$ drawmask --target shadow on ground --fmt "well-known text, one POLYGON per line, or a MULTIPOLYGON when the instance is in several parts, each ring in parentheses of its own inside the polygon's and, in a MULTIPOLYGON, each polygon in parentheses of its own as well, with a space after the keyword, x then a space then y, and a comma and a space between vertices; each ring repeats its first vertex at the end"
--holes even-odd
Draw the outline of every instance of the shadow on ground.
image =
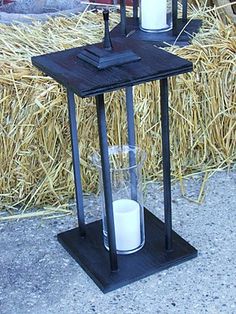
MULTIPOLYGON (((101 314, 110 313, 121 314, 138 313, 178 313, 182 314, 217 313, 231 314, 236 312, 236 285, 235 281, 236 271, 235 257, 236 253, 236 173, 219 172, 210 178, 206 185, 204 202, 200 205, 194 203, 181 196, 179 184, 175 184, 172 189, 173 199, 173 229, 199 250, 199 256, 195 259, 146 278, 110 293, 104 295, 87 275, 59 244, 56 239, 57 233, 67 230, 76 226, 76 216, 68 216, 63 218, 51 220, 34 219, 4 223, 0 224, 0 314, 51 313, 97 313, 101 314)), ((149 184, 146 191, 146 204, 157 216, 162 217, 163 199, 162 192, 158 184, 149 184)), ((97 208, 98 201, 92 196, 86 198, 86 204, 87 220, 91 221, 99 215, 97 208)), ((191 179, 186 182, 186 195, 191 198, 197 198, 199 190, 199 179, 191 179)))

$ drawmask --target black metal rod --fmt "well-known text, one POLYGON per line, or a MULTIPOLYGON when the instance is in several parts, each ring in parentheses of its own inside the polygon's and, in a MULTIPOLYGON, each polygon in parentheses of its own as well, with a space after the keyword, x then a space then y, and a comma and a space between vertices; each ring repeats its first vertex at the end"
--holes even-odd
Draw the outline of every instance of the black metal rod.
POLYGON ((124 0, 120 0, 120 10, 121 26, 121 34, 126 36, 127 35, 126 22, 126 1, 124 0))
POLYGON ((168 83, 167 79, 161 79, 160 82, 161 109, 161 115, 162 137, 162 148, 163 170, 164 192, 164 203, 165 225, 165 246, 167 251, 172 250, 172 224, 171 201, 171 188, 170 165, 170 153, 169 130, 169 126, 168 103, 168 83))
POLYGON ((187 2, 188 4, 187 0, 182 0, 182 20, 183 22, 187 22, 187 2))
POLYGON ((135 146, 135 128, 134 117, 133 98, 133 87, 127 87, 126 90, 126 104, 127 114, 128 132, 128 141, 129 145, 134 146, 135 146))
POLYGON ((178 34, 177 26, 178 10, 178 4, 177 0, 172 0, 172 28, 173 26, 172 30, 173 36, 177 36, 178 34))
POLYGON ((68 108, 69 116, 70 134, 71 138, 72 152, 72 157, 74 177, 75 187, 76 204, 77 214, 79 226, 80 235, 85 237, 85 223, 84 216, 83 195, 80 168, 80 161, 79 150, 77 130, 76 113, 74 94, 71 90, 67 89, 68 108))
POLYGON ((103 10, 104 27, 104 35, 103 46, 105 50, 111 51, 112 49, 112 45, 109 29, 109 10, 105 10, 107 9, 103 10))
MULTIPOLYGON (((127 117, 128 137, 128 142, 129 146, 134 147, 135 147, 135 128, 134 117, 133 96, 133 87, 127 87, 126 90, 126 105, 127 117)), ((130 172, 131 192, 131 199, 137 201, 137 177, 136 168, 133 167, 136 165, 136 153, 134 150, 129 152, 129 166, 131 167, 130 172)))
POLYGON ((113 205, 112 196, 112 190, 110 176, 110 170, 108 149, 107 136, 106 119, 105 115, 104 96, 103 94, 96 96, 96 103, 98 124, 98 128, 100 145, 100 149, 102 170, 103 183, 104 193, 105 207, 107 223, 108 240, 109 248, 109 252, 111 271, 118 271, 118 266, 116 248, 115 232, 114 225, 113 205))
POLYGON ((138 2, 140 1, 136 0, 133 0, 133 17, 136 21, 138 18, 138 2))

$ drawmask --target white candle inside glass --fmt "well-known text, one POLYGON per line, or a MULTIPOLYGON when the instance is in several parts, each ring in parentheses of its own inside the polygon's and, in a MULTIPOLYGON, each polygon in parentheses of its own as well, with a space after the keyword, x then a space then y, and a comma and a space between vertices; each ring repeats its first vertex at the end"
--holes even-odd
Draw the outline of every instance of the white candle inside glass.
POLYGON ((133 250, 138 247, 141 243, 141 236, 140 213, 140 207, 139 203, 133 200, 127 199, 121 199, 113 202, 114 225, 115 229, 116 248, 120 251, 128 251, 133 250))
POLYGON ((148 30, 157 30, 162 29, 167 27, 167 0, 141 0, 141 8, 140 6, 141 14, 141 28, 148 30))

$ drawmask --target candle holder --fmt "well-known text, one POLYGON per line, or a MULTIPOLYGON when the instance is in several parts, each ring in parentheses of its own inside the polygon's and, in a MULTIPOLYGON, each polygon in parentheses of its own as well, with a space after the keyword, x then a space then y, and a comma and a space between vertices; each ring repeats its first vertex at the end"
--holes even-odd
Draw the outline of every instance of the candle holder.
MULTIPOLYGON (((58 240, 62 245, 87 273, 104 293, 118 288, 167 268, 189 260, 197 256, 197 250, 175 232, 172 229, 170 158, 169 129, 168 102, 168 78, 174 76, 192 71, 192 63, 186 60, 146 43, 140 44, 136 41, 129 40, 122 38, 117 38, 111 43, 119 46, 122 50, 130 50, 140 57, 138 61, 129 62, 100 69, 90 62, 78 57, 88 46, 75 48, 39 56, 32 57, 32 63, 38 68, 64 86, 67 90, 69 120, 71 139, 78 227, 58 234, 58 240), (160 220, 144 207, 144 223, 142 216, 142 199, 140 189, 140 170, 144 157, 135 146, 135 131, 133 101, 133 86, 156 80, 160 81, 162 140, 164 203, 164 221, 160 220), (104 220, 103 225, 101 220, 86 224, 84 219, 83 196, 80 172, 80 161, 76 117, 76 110, 74 93, 81 97, 95 97, 100 148, 100 158, 94 159, 100 170, 100 177, 103 199, 104 220), (115 152, 125 156, 125 164, 127 168, 125 180, 118 180, 118 182, 126 181, 128 188, 127 194, 121 193, 116 200, 115 178, 111 179, 113 165, 109 166, 114 148, 108 148, 104 93, 116 91, 121 88, 125 90, 126 99, 128 142, 125 148, 115 148, 115 152), (116 241, 116 225, 120 223, 125 199, 125 206, 129 203, 136 214, 130 213, 136 226, 140 223, 140 243, 137 234, 133 233, 136 243, 129 247, 119 247, 120 243, 128 244, 129 238, 121 242, 116 241), (144 240, 144 225, 145 223, 145 243, 144 240), (107 233, 103 237, 103 229, 107 233), (134 253, 132 254, 116 254, 121 253, 134 253), (139 215, 136 207, 139 206, 139 215), (114 203, 122 199, 120 203, 114 203)), ((94 48, 101 47, 102 43, 93 44, 94 48)), ((125 166, 119 175, 124 175, 125 166)), ((124 162, 124 156, 120 160, 124 162)))
MULTIPOLYGON (((132 146, 125 145, 123 146, 113 146, 108 148, 108 152, 110 168, 110 178, 112 193, 112 199, 116 247, 117 254, 130 254, 136 252, 142 248, 145 242, 144 223, 143 193, 142 184, 142 168, 146 155, 140 148, 132 146)), ((96 153, 92 157, 93 164, 98 168, 99 172, 100 194, 103 217, 103 231, 104 245, 109 251, 106 210, 104 194, 104 190, 102 172, 101 158, 100 154, 96 153)))
POLYGON ((201 19, 193 19, 189 20, 187 16, 187 0, 182 0, 182 16, 178 18, 178 7, 177 0, 133 0, 133 17, 126 17, 126 0, 120 0, 120 22, 111 32, 112 37, 124 36, 134 40, 147 41, 161 47, 172 45, 184 46, 189 44, 194 34, 198 32, 202 24, 201 19))
POLYGON ((172 29, 172 0, 140 0, 139 3, 140 3, 139 26, 142 31, 156 33, 164 32, 172 29))

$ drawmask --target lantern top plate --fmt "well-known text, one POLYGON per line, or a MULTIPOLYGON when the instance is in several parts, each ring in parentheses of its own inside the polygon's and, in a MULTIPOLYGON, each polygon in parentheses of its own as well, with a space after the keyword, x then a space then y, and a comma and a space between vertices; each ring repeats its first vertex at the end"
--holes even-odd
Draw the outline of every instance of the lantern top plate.
MULTIPOLYGON (((80 47, 43 55, 32 57, 32 61, 33 65, 55 80, 81 97, 86 97, 93 96, 123 88, 155 80, 163 79, 169 77, 192 71, 193 67, 191 62, 158 48, 148 43, 141 43, 125 39, 117 38, 112 42, 121 49, 130 49, 139 56, 141 60, 101 70, 82 60, 77 57, 78 53, 86 47, 80 47)), ((103 43, 99 43, 94 46, 101 47, 103 43)))

